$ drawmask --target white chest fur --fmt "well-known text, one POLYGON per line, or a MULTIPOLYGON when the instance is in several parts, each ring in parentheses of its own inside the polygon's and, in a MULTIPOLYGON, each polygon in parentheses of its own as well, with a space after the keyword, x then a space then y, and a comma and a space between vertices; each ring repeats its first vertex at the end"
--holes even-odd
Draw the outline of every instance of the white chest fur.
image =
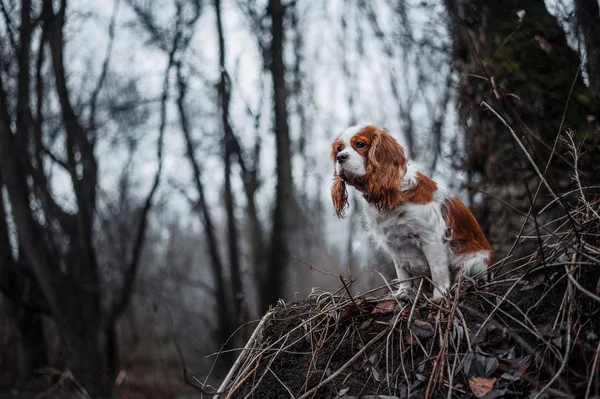
POLYGON ((389 212, 379 212, 373 205, 365 204, 365 219, 367 228, 374 242, 390 256, 396 265, 396 267, 401 266, 409 273, 411 277, 419 275, 430 275, 429 257, 426 251, 434 251, 439 265, 448 268, 450 257, 450 248, 443 239, 446 233, 446 224, 441 213, 441 204, 438 200, 425 204, 406 203, 389 212))

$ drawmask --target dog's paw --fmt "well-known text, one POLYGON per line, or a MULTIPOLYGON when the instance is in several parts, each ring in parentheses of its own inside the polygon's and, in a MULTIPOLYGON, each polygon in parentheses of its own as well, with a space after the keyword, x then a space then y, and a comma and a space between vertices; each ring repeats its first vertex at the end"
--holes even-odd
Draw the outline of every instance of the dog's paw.
POLYGON ((440 292, 436 289, 434 292, 433 296, 430 299, 430 301, 436 304, 440 304, 445 300, 443 299, 447 296, 446 293, 442 293, 440 292))
POLYGON ((414 289, 412 288, 400 288, 394 293, 394 297, 400 302, 406 304, 412 303, 414 301, 416 293, 414 289))

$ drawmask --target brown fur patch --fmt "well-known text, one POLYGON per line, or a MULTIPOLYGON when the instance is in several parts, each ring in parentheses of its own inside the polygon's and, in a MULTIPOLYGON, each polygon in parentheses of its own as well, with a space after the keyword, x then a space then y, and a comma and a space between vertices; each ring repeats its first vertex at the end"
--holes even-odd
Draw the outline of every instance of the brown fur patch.
POLYGON ((365 177, 366 193, 369 202, 373 203, 379 210, 391 210, 404 200, 403 194, 400 188, 402 178, 406 170, 407 161, 402 146, 391 136, 385 131, 374 126, 366 126, 355 136, 358 140, 362 140, 367 144, 364 149, 364 153, 366 153, 366 173, 365 177))
POLYGON ((345 211, 348 206, 348 195, 345 182, 339 177, 335 177, 334 180, 331 191, 331 195, 332 199, 338 218, 342 218, 345 217, 345 211))
POLYGON ((490 265, 492 262, 492 258, 493 254, 490 246, 477 221, 469 210, 458 197, 453 197, 446 200, 442 205, 442 214, 446 223, 452 234, 451 235, 450 243, 454 254, 459 254, 480 251, 490 251, 490 265))
POLYGON ((417 204, 425 204, 431 202, 433 199, 434 192, 438 189, 437 183, 428 177, 424 175, 417 171, 417 185, 413 188, 404 192, 404 196, 406 197, 406 201, 417 204))
POLYGON ((333 141, 332 145, 332 149, 330 155, 330 159, 334 161, 334 165, 336 161, 336 157, 338 153, 339 152, 345 148, 345 145, 342 139, 338 137, 333 141))

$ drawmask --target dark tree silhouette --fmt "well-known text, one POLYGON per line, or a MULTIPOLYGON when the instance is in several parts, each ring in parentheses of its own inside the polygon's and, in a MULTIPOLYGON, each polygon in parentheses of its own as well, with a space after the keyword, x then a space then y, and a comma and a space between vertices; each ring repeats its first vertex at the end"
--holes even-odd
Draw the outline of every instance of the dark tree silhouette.
MULTIPOLYGON (((590 160, 597 152, 597 126, 589 115, 597 115, 599 100, 584 83, 579 70, 580 57, 567 43, 565 32, 547 9, 543 0, 528 1, 506 0, 496 2, 448 0, 446 6, 452 22, 453 48, 453 65, 460 75, 458 91, 459 119, 463 133, 466 158, 462 166, 468 173, 468 185, 472 198, 480 190, 488 195, 475 209, 478 219, 491 241, 499 250, 499 257, 506 255, 524 223, 523 215, 527 216, 526 232, 536 231, 536 227, 552 219, 554 214, 551 208, 538 217, 540 208, 553 198, 541 184, 538 176, 501 121, 480 107, 480 102, 485 101, 500 112, 518 133, 540 170, 545 172, 555 191, 562 192, 570 183, 572 167, 564 148, 560 144, 553 150, 559 133, 571 128, 577 132, 576 139, 590 150, 579 166, 592 182, 598 175, 590 160), (527 214, 532 203, 534 208, 527 214)), ((530 252, 531 248, 520 246, 522 251, 530 252)))
MULTIPOLYGON (((86 126, 74 105, 73 95, 67 81, 64 51, 64 28, 68 1, 62 0, 57 6, 50 0, 46 0, 37 8, 28 1, 21 2, 18 46, 16 52, 17 85, 14 92, 4 83, 9 74, 0 75, 0 171, 14 222, 19 256, 7 263, 13 277, 10 281, 18 285, 30 280, 36 295, 15 297, 17 305, 34 312, 43 312, 50 315, 58 330, 65 364, 89 393, 95 396, 108 396, 111 390, 110 378, 114 378, 117 365, 115 326, 128 303, 140 261, 139 252, 144 244, 148 213, 160 176, 160 165, 154 186, 138 219, 140 223, 131 262, 122 270, 126 277, 121 292, 116 295, 104 291, 94 240, 98 183, 98 162, 94 151, 98 132, 94 124, 93 110, 90 115, 91 126, 86 126), (60 168, 69 176, 73 190, 74 206, 68 209, 56 202, 52 194, 52 184, 47 167, 48 162, 60 168), (46 137, 50 124, 48 114, 55 111, 48 100, 51 95, 57 99, 59 123, 54 127, 58 133, 46 137), (31 46, 32 37, 40 37, 36 58, 31 46), (31 95, 31 73, 35 70, 35 103, 31 95), (62 143, 60 153, 48 148, 46 139, 53 145, 62 143), (41 9, 41 15, 32 17, 33 9, 41 9), (16 109, 13 129, 11 111, 16 109)), ((32 345, 32 355, 39 355, 39 361, 45 362, 39 319, 33 318, 17 323, 24 337, 35 335, 38 346, 32 345)), ((106 76, 110 54, 110 45, 101 75, 92 97, 97 98, 106 76)))
POLYGON ((587 72, 589 76, 590 86, 595 91, 597 96, 600 96, 600 6, 597 0, 575 0, 575 6, 576 24, 582 34, 585 47, 587 72))
POLYGON ((289 242, 294 219, 297 218, 297 207, 295 202, 292 175, 292 155, 288 121, 287 99, 288 95, 285 75, 286 69, 283 56, 285 35, 284 21, 286 10, 280 0, 270 0, 267 9, 267 13, 271 18, 271 42, 266 55, 266 63, 269 67, 273 83, 274 128, 276 140, 276 172, 277 182, 272 220, 273 224, 270 243, 270 252, 267 262, 264 284, 261 291, 261 307, 264 312, 271 305, 275 304, 279 298, 283 297, 284 289, 284 278, 289 259, 289 242))

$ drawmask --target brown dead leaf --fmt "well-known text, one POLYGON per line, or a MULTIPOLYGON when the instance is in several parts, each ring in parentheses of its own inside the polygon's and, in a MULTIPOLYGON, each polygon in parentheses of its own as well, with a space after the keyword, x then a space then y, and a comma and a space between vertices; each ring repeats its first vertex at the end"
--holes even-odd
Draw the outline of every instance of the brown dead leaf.
POLYGON ((471 389, 473 393, 476 397, 481 398, 488 394, 492 389, 497 378, 491 378, 491 379, 480 377, 471 377, 468 382, 471 389))
POLYGON ((340 316, 339 321, 339 323, 342 323, 349 319, 353 316, 355 309, 354 305, 352 305, 345 308, 340 316))
POLYGON ((513 376, 516 377, 522 377, 526 372, 531 363, 532 359, 533 358, 529 355, 528 355, 518 361, 520 368, 515 372, 513 376))
POLYGON ((395 300, 386 300, 378 303, 375 307, 371 313, 372 314, 384 314, 393 312, 396 309, 397 303, 395 300))
POLYGON ((367 328, 372 324, 373 320, 371 317, 363 322, 359 328, 361 330, 363 330, 367 328))

